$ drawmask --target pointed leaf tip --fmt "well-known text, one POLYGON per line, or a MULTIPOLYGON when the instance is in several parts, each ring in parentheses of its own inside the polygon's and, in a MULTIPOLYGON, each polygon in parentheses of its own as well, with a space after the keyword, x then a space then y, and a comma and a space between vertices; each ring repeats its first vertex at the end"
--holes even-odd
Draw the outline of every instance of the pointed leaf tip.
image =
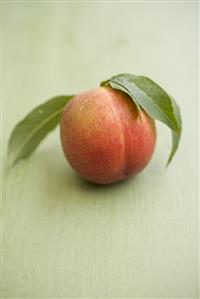
POLYGON ((19 160, 28 156, 34 151, 41 141, 45 138, 47 134, 55 128, 59 122, 61 114, 65 105, 73 96, 58 96, 51 99, 40 105, 33 110, 21 121, 16 125, 12 132, 9 140, 8 153, 8 167, 10 168, 16 164, 19 160))

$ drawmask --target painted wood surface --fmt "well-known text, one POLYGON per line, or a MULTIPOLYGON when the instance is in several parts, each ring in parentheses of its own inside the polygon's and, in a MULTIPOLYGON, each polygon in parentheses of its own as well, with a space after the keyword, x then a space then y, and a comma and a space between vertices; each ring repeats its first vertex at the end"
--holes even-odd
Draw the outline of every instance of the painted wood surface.
POLYGON ((3 246, 3 261, 2 298, 157 298, 198 298, 198 198, 197 105, 197 74, 198 70, 197 51, 197 3, 165 2, 47 2, 38 1, 16 2, 4 1, 2 5, 2 30, 3 62, 2 70, 3 110, 3 142, 4 158, 9 135, 13 127, 26 113, 46 99, 59 94, 72 94, 98 86, 99 82, 115 74, 126 72, 147 75, 159 83, 176 98, 180 105, 183 117, 183 134, 179 150, 169 168, 165 169, 165 165, 171 144, 170 133, 164 126, 157 124, 158 136, 156 151, 150 164, 140 175, 118 184, 107 186, 98 186, 87 183, 78 177, 66 163, 61 149, 58 129, 51 134, 31 157, 21 162, 8 175, 4 166, 3 202, 2 209, 4 239, 3 246))

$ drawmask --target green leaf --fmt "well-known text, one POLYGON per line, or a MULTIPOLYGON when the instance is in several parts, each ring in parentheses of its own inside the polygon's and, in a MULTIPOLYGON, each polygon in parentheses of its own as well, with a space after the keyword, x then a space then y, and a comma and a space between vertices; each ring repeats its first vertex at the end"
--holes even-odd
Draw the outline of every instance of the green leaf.
POLYGON ((139 113, 141 111, 141 107, 140 106, 132 95, 129 91, 129 89, 128 89, 119 82, 116 82, 108 80, 106 81, 101 82, 100 86, 111 85, 112 87, 112 88, 120 90, 128 94, 132 99, 139 113))
POLYGON ((10 166, 14 165, 17 162, 21 159, 26 157, 30 155, 35 149, 46 135, 56 127, 59 122, 63 109, 66 104, 73 96, 58 96, 49 100, 43 104, 37 107, 26 116, 22 121, 17 124, 13 130, 9 141, 8 154, 8 161, 10 166))
POLYGON ((172 148, 167 162, 167 166, 170 163, 178 147, 180 139, 182 128, 182 122, 180 110, 179 106, 178 106, 173 97, 171 97, 172 105, 173 105, 174 113, 179 124, 180 128, 179 132, 172 130, 171 135, 172 133, 172 148))
POLYGON ((101 86, 110 85, 112 88, 121 90, 128 94, 132 98, 133 102, 142 108, 146 113, 150 115, 153 119, 158 120, 167 125, 172 131, 172 147, 170 155, 168 159, 167 165, 169 164, 173 157, 178 147, 179 142, 181 133, 181 119, 180 110, 177 104, 173 98, 156 83, 150 79, 144 76, 138 76, 130 74, 120 74, 111 78, 101 83, 101 86))

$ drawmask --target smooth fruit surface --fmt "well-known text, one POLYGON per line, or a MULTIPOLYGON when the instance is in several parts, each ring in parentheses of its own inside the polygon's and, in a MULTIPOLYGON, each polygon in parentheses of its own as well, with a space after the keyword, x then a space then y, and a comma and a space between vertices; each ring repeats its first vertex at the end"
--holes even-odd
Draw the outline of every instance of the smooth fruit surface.
POLYGON ((133 102, 129 96, 122 92, 108 87, 99 87, 99 88, 81 93, 70 100, 64 109, 60 125, 60 129, 62 145, 67 160, 77 173, 88 181, 104 184, 106 184, 122 180, 141 171, 147 164, 150 160, 154 150, 156 139, 156 130, 154 121, 142 110, 140 118, 136 108, 133 102))

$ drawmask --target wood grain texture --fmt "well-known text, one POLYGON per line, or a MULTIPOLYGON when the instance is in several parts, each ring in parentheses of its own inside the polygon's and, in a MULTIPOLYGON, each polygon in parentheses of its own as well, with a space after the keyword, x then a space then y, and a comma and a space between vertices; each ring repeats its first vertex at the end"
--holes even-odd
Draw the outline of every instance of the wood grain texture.
POLYGON ((154 298, 198 298, 198 203, 197 100, 197 54, 197 3, 152 3, 114 3, 4 2, 2 7, 3 25, 3 120, 4 156, 9 135, 14 125, 29 111, 44 100, 58 94, 72 94, 97 86, 99 82, 121 72, 144 74, 152 78, 166 88, 179 102, 183 117, 183 134, 178 152, 169 168, 164 168, 170 147, 170 132, 158 123, 158 139, 156 151, 150 164, 141 174, 124 182, 104 187, 86 183, 77 176, 66 163, 61 149, 58 130, 49 136, 32 156, 18 164, 8 175, 4 168, 3 203, 3 270, 2 293, 3 298, 154 298))

